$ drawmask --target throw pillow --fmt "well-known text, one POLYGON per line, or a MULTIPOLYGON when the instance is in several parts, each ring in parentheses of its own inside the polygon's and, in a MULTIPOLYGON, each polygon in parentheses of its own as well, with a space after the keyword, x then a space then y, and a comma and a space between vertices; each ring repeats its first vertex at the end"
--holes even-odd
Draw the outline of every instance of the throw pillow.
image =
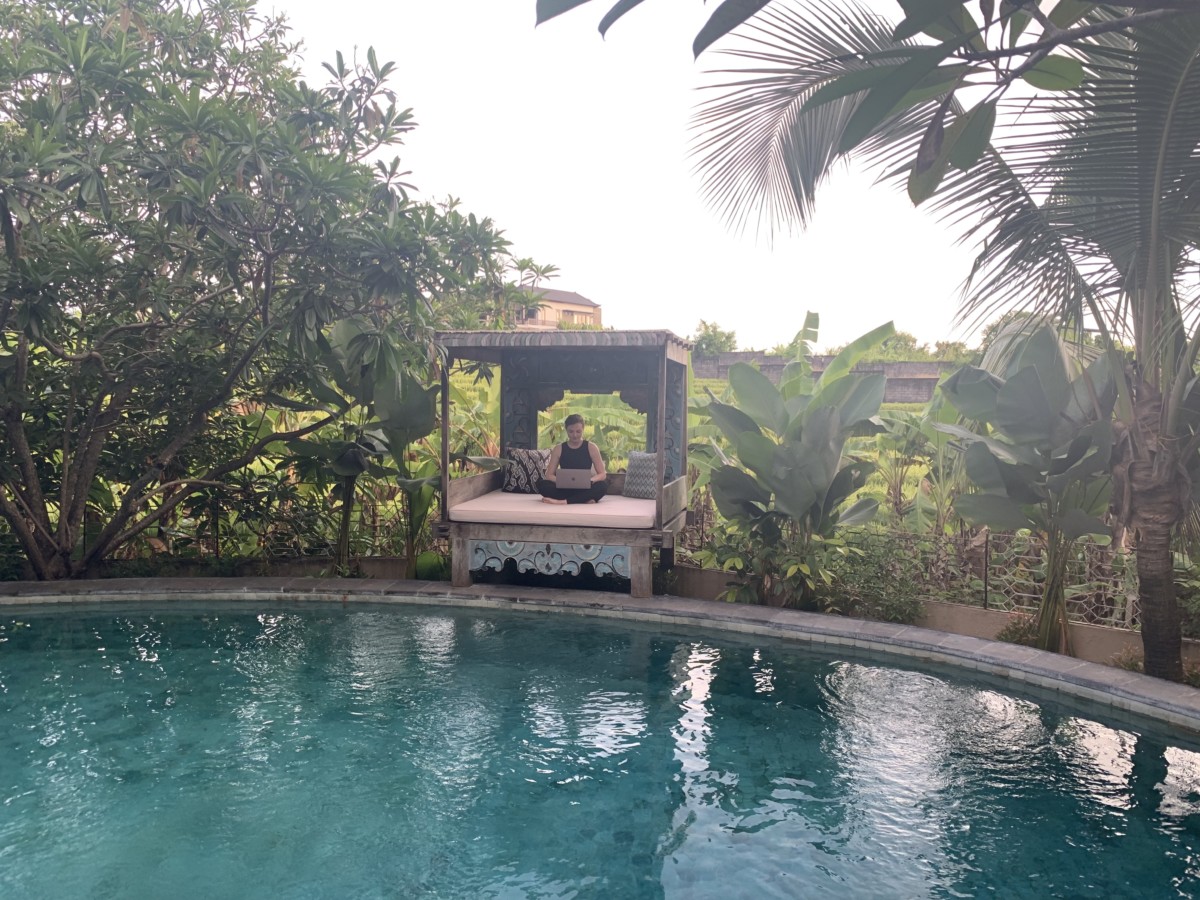
POLYGON ((507 452, 507 457, 512 463, 504 468, 502 487, 503 492, 534 494, 538 493, 539 480, 544 478, 551 451, 547 449, 510 448, 507 452))
POLYGON ((657 495, 657 454, 652 452, 630 451, 623 493, 627 497, 642 499, 655 499, 657 495))

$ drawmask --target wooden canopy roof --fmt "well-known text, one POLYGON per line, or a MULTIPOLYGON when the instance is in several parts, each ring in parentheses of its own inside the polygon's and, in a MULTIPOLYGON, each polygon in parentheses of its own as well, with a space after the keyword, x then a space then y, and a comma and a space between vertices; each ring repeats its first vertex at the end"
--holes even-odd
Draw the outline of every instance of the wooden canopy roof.
POLYGON ((597 330, 563 330, 553 331, 451 331, 437 332, 436 342, 445 347, 452 358, 495 363, 500 363, 502 351, 516 349, 552 349, 588 352, 618 349, 638 349, 665 355, 667 359, 687 365, 691 344, 667 330, 641 330, 619 331, 597 330))

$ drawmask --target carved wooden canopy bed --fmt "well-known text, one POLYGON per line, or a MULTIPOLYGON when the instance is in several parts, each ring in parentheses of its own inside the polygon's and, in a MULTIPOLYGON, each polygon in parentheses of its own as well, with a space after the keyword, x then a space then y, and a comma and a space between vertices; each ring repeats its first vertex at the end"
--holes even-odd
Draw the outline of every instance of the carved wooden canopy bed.
MULTIPOLYGON (((674 535, 683 527, 688 499, 686 447, 688 344, 668 331, 440 332, 436 339, 447 350, 447 364, 442 372, 442 487, 440 533, 450 539, 452 552, 452 583, 457 587, 471 584, 471 571, 502 568, 508 559, 514 560, 519 571, 577 574, 588 563, 598 574, 614 574, 631 579, 631 594, 636 597, 651 596, 652 549, 660 548, 660 566, 673 562, 674 535), (626 495, 626 473, 609 473, 609 495, 597 504, 545 505, 538 494, 501 490, 505 475, 500 471, 450 479, 449 372, 454 361, 482 362, 499 368, 501 455, 537 449, 539 413, 570 393, 619 394, 623 401, 646 416, 646 450, 654 455, 637 461, 646 470, 648 488, 639 487, 636 497, 626 495)), ((631 468, 628 493, 634 494, 631 468)))

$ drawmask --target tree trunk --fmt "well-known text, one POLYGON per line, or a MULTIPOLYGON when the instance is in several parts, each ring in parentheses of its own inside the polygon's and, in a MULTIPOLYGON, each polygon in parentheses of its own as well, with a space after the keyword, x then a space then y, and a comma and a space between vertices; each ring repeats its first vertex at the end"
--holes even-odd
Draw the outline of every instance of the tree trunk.
POLYGON ((1181 636, 1180 616, 1176 600, 1171 543, 1171 525, 1143 525, 1138 528, 1138 536, 1136 552, 1143 647, 1146 674, 1173 681, 1182 681, 1181 636))
POLYGON ((1041 649, 1053 652, 1064 652, 1070 655, 1070 645, 1065 593, 1065 577, 1071 543, 1058 530, 1045 534, 1046 578, 1038 616, 1038 634, 1036 646, 1041 649))
POLYGON ((1151 676, 1182 682, 1181 628, 1174 583, 1172 540, 1175 530, 1184 519, 1191 493, 1188 476, 1180 464, 1178 441, 1173 437, 1162 433, 1162 398, 1152 386, 1143 382, 1136 385, 1133 426, 1117 441, 1118 458, 1114 467, 1114 503, 1118 516, 1134 533, 1136 544, 1136 562, 1145 672, 1151 676))
POLYGON ((350 567, 350 535, 356 486, 358 475, 343 476, 342 490, 343 494, 339 530, 335 556, 335 568, 339 575, 347 575, 350 567))

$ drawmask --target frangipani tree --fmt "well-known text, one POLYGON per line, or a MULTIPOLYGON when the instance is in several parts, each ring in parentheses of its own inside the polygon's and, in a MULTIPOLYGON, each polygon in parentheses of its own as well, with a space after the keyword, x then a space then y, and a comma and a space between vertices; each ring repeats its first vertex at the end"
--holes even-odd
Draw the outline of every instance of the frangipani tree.
POLYGON ((413 123, 386 83, 394 67, 367 50, 361 62, 348 66, 339 55, 323 88, 302 82, 292 60, 295 49, 282 18, 257 13, 251 0, 0 0, 0 514, 39 579, 74 577, 149 530, 163 525, 197 492, 220 492, 275 444, 314 433, 343 416, 337 406, 277 433, 271 424, 272 396, 309 401, 303 384, 322 363, 322 341, 333 322, 358 315, 402 322, 396 334, 421 349, 434 328, 432 301, 497 269, 504 247, 492 224, 409 200, 398 161, 378 158, 399 145, 413 123), (85 543, 83 523, 100 517, 85 543))

